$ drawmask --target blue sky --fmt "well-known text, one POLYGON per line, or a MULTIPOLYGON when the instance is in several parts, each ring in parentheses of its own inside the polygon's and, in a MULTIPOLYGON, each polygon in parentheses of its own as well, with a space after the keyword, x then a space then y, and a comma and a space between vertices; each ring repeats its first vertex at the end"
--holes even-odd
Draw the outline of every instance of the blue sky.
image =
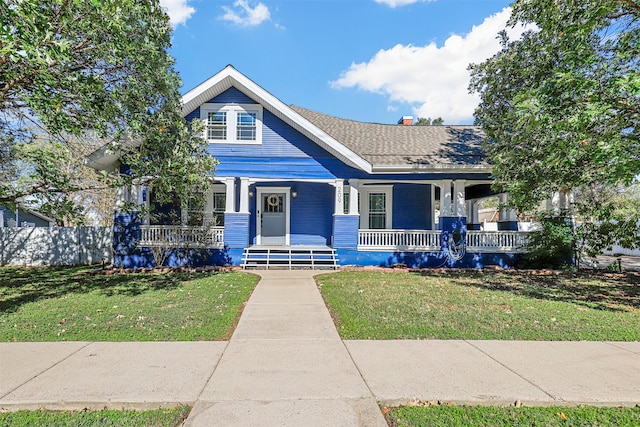
MULTIPOLYGON (((446 124, 468 124, 473 122, 472 112, 479 101, 467 93, 468 78, 467 65, 471 62, 481 62, 498 51, 497 32, 504 28, 509 15, 509 1, 498 0, 172 0, 160 0, 171 18, 174 29, 171 52, 176 59, 176 67, 183 81, 183 94, 230 64, 285 103, 348 119, 382 123, 395 123, 403 114, 418 117, 442 117, 446 124)), ((511 29, 515 36, 521 29, 511 29)))

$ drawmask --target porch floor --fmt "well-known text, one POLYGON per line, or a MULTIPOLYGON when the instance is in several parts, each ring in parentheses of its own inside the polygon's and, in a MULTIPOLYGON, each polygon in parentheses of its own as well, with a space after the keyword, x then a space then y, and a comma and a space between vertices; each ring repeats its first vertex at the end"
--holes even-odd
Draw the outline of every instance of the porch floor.
POLYGON ((336 251, 332 247, 324 246, 298 245, 292 246, 256 245, 245 248, 243 255, 243 269, 251 268, 268 269, 281 268, 288 269, 299 268, 322 269, 338 269, 336 251))

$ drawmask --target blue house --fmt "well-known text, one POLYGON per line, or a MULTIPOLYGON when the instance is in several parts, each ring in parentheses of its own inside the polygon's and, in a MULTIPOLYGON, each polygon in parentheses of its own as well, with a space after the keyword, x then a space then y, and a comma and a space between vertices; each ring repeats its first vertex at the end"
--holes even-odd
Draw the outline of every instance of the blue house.
MULTIPOLYGON (((156 207, 163 214, 156 218, 116 214, 115 231, 115 266, 134 267, 153 265, 153 248, 165 248, 172 252, 161 262, 172 263, 189 262, 254 266, 406 265, 412 267, 480 267, 490 264, 513 266, 527 233, 519 232, 515 212, 501 209, 498 231, 488 232, 479 230, 477 201, 493 195, 491 168, 481 148, 484 136, 480 128, 473 126, 412 126, 412 118, 404 116, 397 124, 364 123, 326 115, 300 107, 287 105, 231 66, 227 67, 183 96, 183 114, 189 120, 203 120, 210 154, 219 161, 204 211, 194 212, 179 205, 156 207)), ((152 188, 135 187, 119 191, 120 199, 148 205, 154 203, 152 188)), ((89 164, 98 169, 111 169, 118 158, 103 150, 92 154, 89 164)))

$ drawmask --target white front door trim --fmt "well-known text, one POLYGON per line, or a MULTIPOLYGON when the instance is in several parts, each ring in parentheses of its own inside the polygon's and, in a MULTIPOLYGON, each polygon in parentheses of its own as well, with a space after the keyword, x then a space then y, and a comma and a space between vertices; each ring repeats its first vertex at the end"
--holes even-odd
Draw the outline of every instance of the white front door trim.
POLYGON ((256 244, 261 246, 262 242, 261 218, 262 210, 262 198, 263 194, 278 193, 285 193, 285 246, 290 246, 290 199, 291 187, 256 187, 256 244))

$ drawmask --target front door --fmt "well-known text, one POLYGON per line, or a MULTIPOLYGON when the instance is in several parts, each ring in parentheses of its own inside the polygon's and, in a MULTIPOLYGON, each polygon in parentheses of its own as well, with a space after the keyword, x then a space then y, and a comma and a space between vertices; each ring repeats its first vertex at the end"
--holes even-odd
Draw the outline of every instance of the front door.
POLYGON ((258 208, 258 225, 257 229, 259 239, 257 244, 266 245, 287 245, 288 196, 288 193, 275 188, 269 189, 261 189, 258 200, 260 205, 258 208))

